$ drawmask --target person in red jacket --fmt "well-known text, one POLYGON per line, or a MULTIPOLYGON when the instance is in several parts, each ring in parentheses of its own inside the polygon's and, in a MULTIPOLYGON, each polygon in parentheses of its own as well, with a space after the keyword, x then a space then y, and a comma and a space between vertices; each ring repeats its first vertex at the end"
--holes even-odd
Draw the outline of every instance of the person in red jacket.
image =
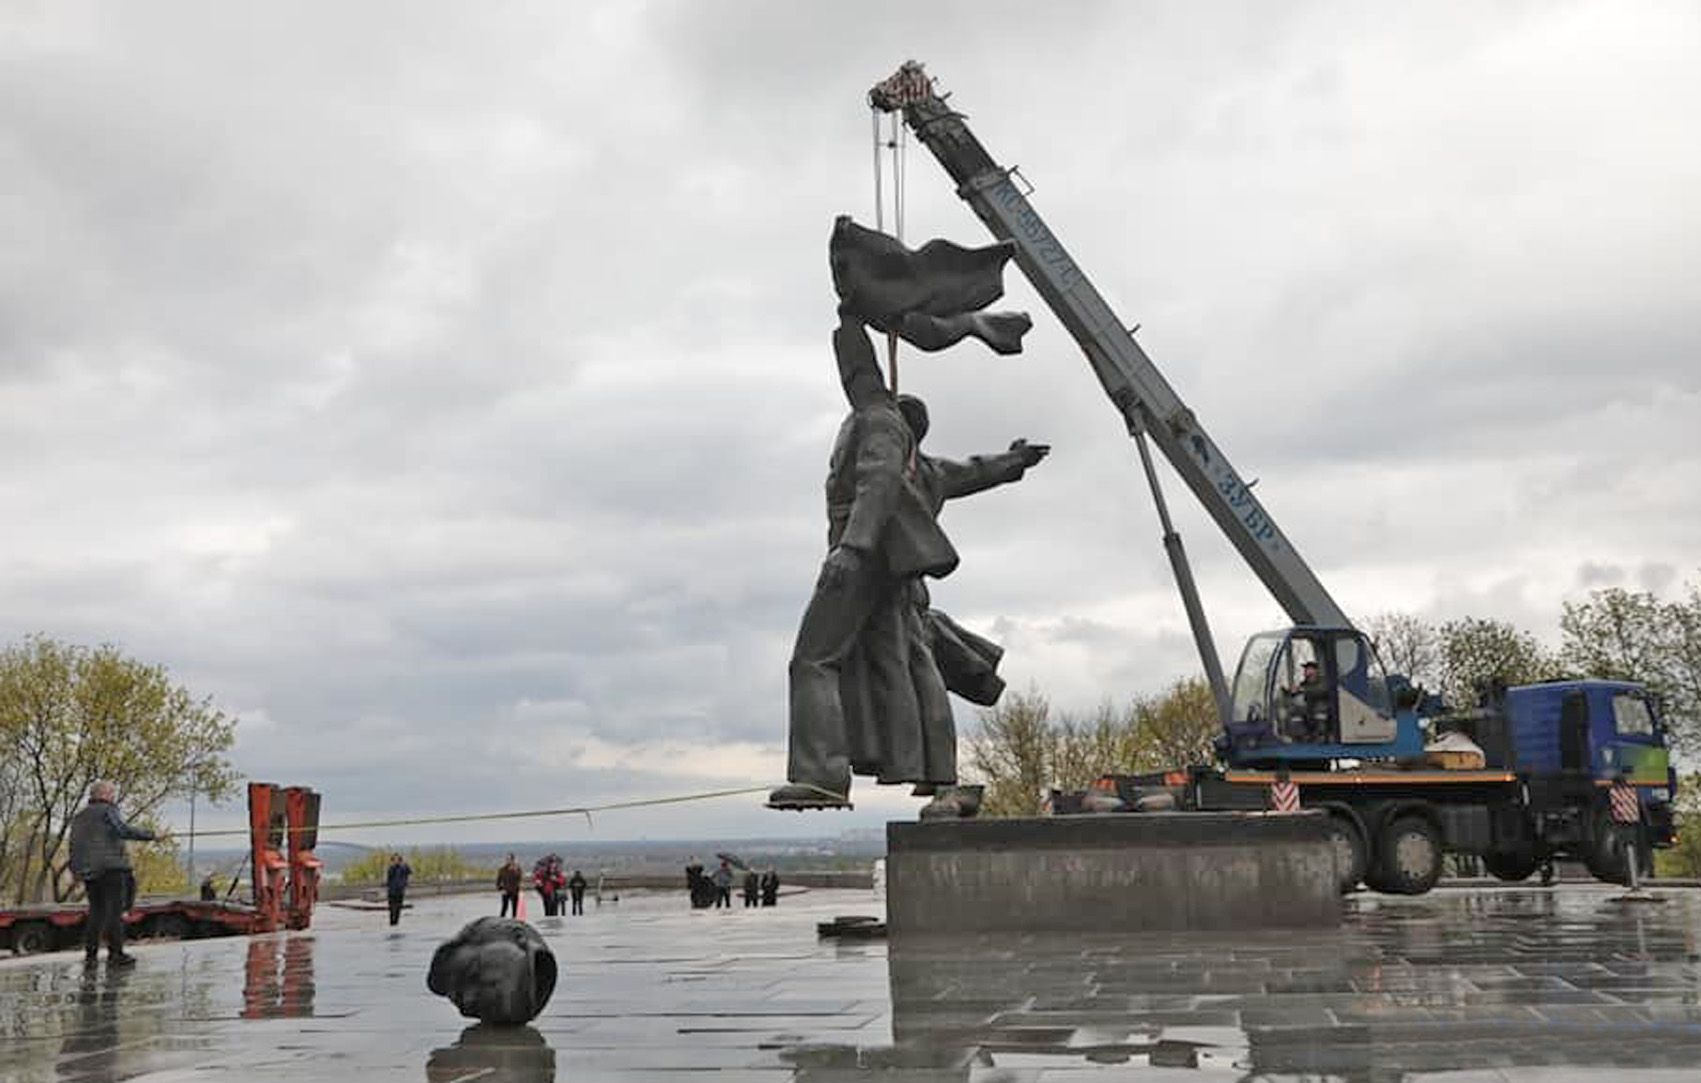
POLYGON ((551 892, 555 908, 554 913, 559 917, 566 904, 565 892, 568 881, 561 859, 557 855, 552 855, 550 868, 551 882, 551 892))
POLYGON ((541 858, 535 863, 532 877, 534 888, 540 896, 540 901, 545 916, 554 916, 556 912, 555 893, 556 889, 550 867, 550 856, 541 858))

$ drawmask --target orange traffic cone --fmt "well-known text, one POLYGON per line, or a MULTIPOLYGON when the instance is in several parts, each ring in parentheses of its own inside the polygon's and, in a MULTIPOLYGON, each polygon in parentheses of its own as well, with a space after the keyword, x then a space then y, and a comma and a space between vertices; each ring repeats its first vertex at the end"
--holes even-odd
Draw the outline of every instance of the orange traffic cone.
POLYGON ((523 921, 527 920, 526 913, 526 894, 523 890, 517 897, 516 914, 517 919, 523 921))

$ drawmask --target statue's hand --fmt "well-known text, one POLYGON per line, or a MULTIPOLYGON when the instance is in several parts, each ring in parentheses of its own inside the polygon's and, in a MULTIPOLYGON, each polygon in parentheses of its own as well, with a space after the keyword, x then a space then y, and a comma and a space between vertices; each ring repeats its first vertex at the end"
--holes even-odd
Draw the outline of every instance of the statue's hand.
POLYGON ((1018 453, 1021 457, 1022 464, 1025 469, 1034 467, 1048 455, 1051 449, 1049 444, 1031 444, 1024 438, 1015 440, 1011 444, 1009 450, 1018 453))
POLYGON ((827 555, 823 563, 817 585, 818 589, 833 589, 838 587, 860 570, 862 558, 858 550, 841 545, 833 548, 827 555))

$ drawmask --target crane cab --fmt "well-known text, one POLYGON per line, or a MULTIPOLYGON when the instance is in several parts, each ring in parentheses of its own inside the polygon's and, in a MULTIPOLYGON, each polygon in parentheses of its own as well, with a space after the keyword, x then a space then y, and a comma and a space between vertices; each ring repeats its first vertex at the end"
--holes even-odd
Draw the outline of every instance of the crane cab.
POLYGON ((1422 755, 1422 736, 1414 710, 1395 704, 1389 681, 1368 638, 1354 628, 1300 626, 1253 636, 1244 648, 1231 689, 1231 712, 1224 755, 1231 766, 1314 763, 1338 759, 1382 759, 1422 755))

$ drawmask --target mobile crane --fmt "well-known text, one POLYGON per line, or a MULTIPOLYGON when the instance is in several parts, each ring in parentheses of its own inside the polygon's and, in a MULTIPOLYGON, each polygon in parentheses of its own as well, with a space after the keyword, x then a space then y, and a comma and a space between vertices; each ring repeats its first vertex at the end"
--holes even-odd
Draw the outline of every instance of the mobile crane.
POLYGON ((1425 738, 1417 693, 1402 677, 1386 675, 1372 643, 1350 620, 1027 198, 1018 171, 999 167, 917 62, 911 61, 868 92, 871 108, 901 117, 957 185, 956 191, 997 239, 1014 242, 1016 263, 1078 344, 1136 445, 1163 529, 1163 540, 1222 726, 1218 763, 1113 782, 1130 805, 1161 790, 1182 809, 1264 808, 1273 782, 1294 783, 1301 803, 1330 814, 1344 889, 1363 881, 1379 890, 1422 894, 1439 878, 1444 850, 1479 854, 1495 876, 1519 881, 1556 857, 1580 856, 1601 879, 1620 880, 1627 860, 1622 834, 1609 828, 1607 790, 1615 781, 1635 784, 1652 845, 1670 845, 1675 785, 1657 705, 1642 687, 1627 682, 1575 681, 1509 689, 1470 721, 1486 755, 1482 770, 1405 770, 1424 756, 1425 738), (1148 448, 1148 436, 1292 621, 1292 627, 1253 636, 1243 650, 1232 684, 1226 681, 1180 538, 1173 528, 1148 448))

